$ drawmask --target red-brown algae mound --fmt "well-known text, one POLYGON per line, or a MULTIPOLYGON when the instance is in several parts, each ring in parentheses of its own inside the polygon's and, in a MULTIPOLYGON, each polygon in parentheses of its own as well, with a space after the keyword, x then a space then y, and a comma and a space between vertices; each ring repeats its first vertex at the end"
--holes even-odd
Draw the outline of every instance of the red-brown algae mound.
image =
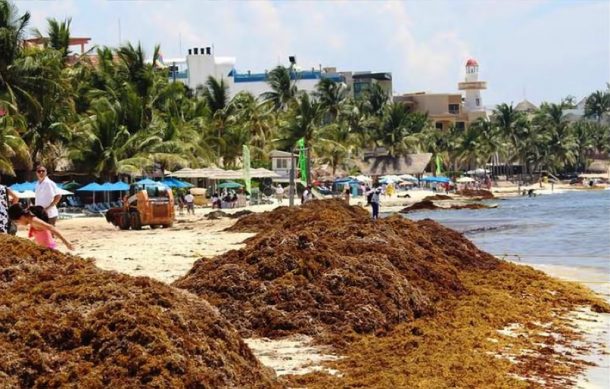
POLYGON ((481 251, 460 235, 432 221, 413 222, 397 216, 372 222, 369 213, 359 207, 351 207, 339 200, 311 201, 302 207, 282 207, 270 212, 245 216, 232 227, 232 231, 259 231, 257 235, 249 239, 246 248, 232 251, 212 259, 200 259, 186 276, 176 281, 174 285, 188 290, 205 298, 245 335, 280 336, 297 333, 321 336, 331 334, 368 333, 388 330, 397 324, 432 313, 435 302, 447 295, 458 295, 466 292, 457 274, 460 268, 492 269, 499 263, 494 257, 481 251))
POLYGON ((259 363, 231 325, 202 299, 148 278, 137 278, 97 269, 92 262, 39 247, 23 239, 0 235, 0 365, 0 380, 2 388, 21 387, 59 387, 68 386, 94 388, 115 387, 199 388, 212 387, 272 387, 277 385, 272 373, 259 363))
POLYGON ((427 210, 448 210, 471 209, 484 209, 493 208, 496 206, 491 206, 483 204, 476 203, 462 204, 453 204, 447 207, 445 206, 442 207, 435 204, 433 201, 424 199, 400 210, 399 213, 408 213, 416 211, 427 210))
POLYGON ((483 199, 491 199, 495 198, 495 197, 492 192, 482 189, 465 189, 457 192, 457 194, 466 197, 475 197, 483 199))

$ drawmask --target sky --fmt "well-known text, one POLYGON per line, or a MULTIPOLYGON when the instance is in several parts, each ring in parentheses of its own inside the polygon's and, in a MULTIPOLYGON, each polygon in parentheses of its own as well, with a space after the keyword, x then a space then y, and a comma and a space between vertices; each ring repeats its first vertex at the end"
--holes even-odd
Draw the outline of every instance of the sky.
POLYGON ((71 35, 92 37, 92 44, 116 47, 121 42, 141 43, 148 53, 152 53, 155 44, 160 44, 163 58, 184 57, 188 48, 213 46, 217 56, 235 56, 237 71, 263 72, 280 64, 288 65, 288 56, 294 55, 302 68, 335 67, 340 71, 379 71, 392 72, 394 95, 416 91, 457 93, 457 83, 463 80, 465 61, 474 57, 479 63, 479 80, 487 81, 488 89, 482 93, 483 103, 488 106, 499 103, 517 103, 525 98, 537 104, 543 101, 558 102, 569 94, 579 100, 595 90, 605 89, 610 79, 610 0, 417 0, 411 1, 317 0, 299 1, 241 0, 215 1, 193 0, 27 0, 16 0, 20 12, 29 11, 32 17, 30 27, 46 31, 46 18, 72 18, 71 35))

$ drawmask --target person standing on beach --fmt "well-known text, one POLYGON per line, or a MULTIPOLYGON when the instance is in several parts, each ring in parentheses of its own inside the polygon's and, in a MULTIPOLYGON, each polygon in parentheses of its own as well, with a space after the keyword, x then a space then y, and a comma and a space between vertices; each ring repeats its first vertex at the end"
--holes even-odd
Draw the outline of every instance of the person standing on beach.
POLYGON ((377 220, 379 216, 379 212, 380 200, 381 189, 379 188, 378 184, 375 184, 372 190, 367 193, 367 198, 372 208, 372 216, 373 220, 377 220))
POLYGON ((186 205, 187 215, 189 214, 193 214, 194 216, 194 197, 191 193, 187 193, 184 197, 184 198, 186 205))
POLYGON ((303 204, 311 200, 312 199, 311 186, 309 186, 309 185, 305 187, 305 189, 302 194, 301 199, 301 204, 303 204))
POLYGON ((58 215, 57 204, 61 201, 61 196, 55 183, 47 175, 47 171, 45 167, 40 164, 36 169, 36 173, 38 180, 35 191, 35 206, 41 206, 47 214, 48 218, 48 223, 55 226, 58 215))
POLYGON ((276 197, 278 204, 282 204, 282 202, 284 194, 284 188, 278 182, 276 189, 275 188, 276 197))
POLYGON ((69 250, 74 250, 73 246, 61 233, 56 227, 48 223, 49 219, 42 206, 33 206, 26 210, 19 204, 13 204, 8 211, 10 219, 20 225, 29 226, 28 237, 32 238, 38 245, 52 249, 56 249, 57 245, 53 237, 56 236, 62 241, 69 250))
POLYGON ((11 189, 4 185, 0 185, 0 233, 12 233, 11 222, 8 213, 9 206, 18 202, 19 201, 18 197, 11 189))

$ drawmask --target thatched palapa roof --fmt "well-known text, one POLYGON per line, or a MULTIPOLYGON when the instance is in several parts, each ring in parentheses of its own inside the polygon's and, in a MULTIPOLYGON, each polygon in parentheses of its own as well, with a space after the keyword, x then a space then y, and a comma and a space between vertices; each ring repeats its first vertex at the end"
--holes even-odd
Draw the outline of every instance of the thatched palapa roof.
POLYGON ((424 172, 432 157, 432 153, 421 153, 419 154, 407 154, 399 157, 385 156, 381 156, 365 158, 365 160, 361 168, 363 174, 371 176, 394 175, 410 174, 413 175, 421 174, 424 172))

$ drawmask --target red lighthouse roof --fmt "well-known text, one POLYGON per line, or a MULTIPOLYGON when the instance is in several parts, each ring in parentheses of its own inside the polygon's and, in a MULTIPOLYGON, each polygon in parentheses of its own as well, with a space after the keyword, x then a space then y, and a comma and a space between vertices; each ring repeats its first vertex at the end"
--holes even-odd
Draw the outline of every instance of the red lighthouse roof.
POLYGON ((466 63, 467 68, 469 66, 478 66, 478 62, 475 59, 471 58, 470 60, 469 58, 467 62, 466 63))

